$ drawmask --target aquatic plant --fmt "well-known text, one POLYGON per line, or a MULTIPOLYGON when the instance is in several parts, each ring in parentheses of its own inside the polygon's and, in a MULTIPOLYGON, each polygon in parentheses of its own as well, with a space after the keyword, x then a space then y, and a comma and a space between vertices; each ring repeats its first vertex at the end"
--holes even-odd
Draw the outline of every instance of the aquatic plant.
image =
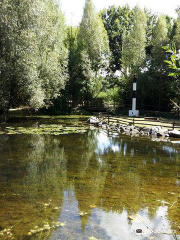
POLYGON ((54 135, 58 135, 74 133, 84 133, 90 128, 87 126, 66 126, 55 124, 43 124, 38 126, 32 127, 16 127, 18 128, 12 127, 7 127, 2 131, 0 131, 0 134, 6 134, 10 135, 19 134, 32 134, 43 135, 47 134, 54 135))

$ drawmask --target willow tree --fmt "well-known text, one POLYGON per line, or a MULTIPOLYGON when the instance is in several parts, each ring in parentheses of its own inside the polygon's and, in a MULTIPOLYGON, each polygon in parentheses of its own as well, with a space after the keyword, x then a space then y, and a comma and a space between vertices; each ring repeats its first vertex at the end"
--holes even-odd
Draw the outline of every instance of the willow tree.
POLYGON ((0 31, 1 29, 0 42, 0 115, 5 115, 10 107, 21 105, 28 105, 33 108, 36 109, 49 104, 51 99, 58 96, 60 90, 64 85, 66 74, 65 70, 66 66, 66 56, 67 56, 63 41, 64 35, 64 20, 58 5, 53 0, 47 1, 49 0, 7 0, 1 1, 0 14, 0 31))
POLYGON ((39 78, 42 82, 41 86, 44 96, 43 102, 48 105, 53 98, 57 98, 59 96, 60 90, 64 88, 68 76, 67 74, 68 52, 65 46, 64 42, 66 35, 65 28, 64 17, 62 13, 59 8, 58 1, 57 3, 53 0, 42 0, 43 11, 40 15, 39 24, 39 29, 41 34, 37 33, 39 45, 40 63, 38 68, 39 72, 39 78))
POLYGON ((79 65, 82 70, 82 74, 81 78, 83 83, 83 88, 87 89, 85 90, 86 99, 92 96, 93 91, 96 90, 99 79, 99 75, 100 71, 104 68, 107 63, 107 57, 109 53, 109 47, 107 33, 100 17, 96 12, 92 0, 86 0, 83 16, 80 25, 78 35, 78 45, 79 57, 80 61, 79 65), (84 76, 83 71, 85 74, 84 76), (94 72, 94 74, 91 73, 94 72))

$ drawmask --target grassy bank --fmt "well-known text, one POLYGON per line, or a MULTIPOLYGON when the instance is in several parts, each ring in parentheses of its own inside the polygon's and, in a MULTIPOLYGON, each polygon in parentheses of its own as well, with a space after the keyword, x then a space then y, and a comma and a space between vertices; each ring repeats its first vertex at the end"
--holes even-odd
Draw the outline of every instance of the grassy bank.
POLYGON ((10 120, 15 119, 19 119, 23 120, 23 119, 27 120, 46 119, 79 119, 83 118, 83 119, 87 118, 88 119, 91 115, 90 113, 82 109, 78 109, 73 111, 71 115, 56 115, 50 114, 46 111, 39 111, 35 112, 28 108, 20 108, 18 109, 10 109, 9 112, 9 116, 8 116, 10 120))

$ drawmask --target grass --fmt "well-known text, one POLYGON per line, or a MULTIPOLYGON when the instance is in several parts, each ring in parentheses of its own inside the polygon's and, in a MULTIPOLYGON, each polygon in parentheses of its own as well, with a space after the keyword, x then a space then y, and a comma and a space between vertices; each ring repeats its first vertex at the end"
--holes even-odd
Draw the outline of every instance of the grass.
POLYGON ((36 112, 31 110, 28 108, 20 108, 18 109, 10 109, 9 112, 9 119, 18 119, 22 120, 25 119, 29 120, 44 119, 73 119, 90 118, 90 113, 82 109, 78 109, 75 111, 73 111, 73 114, 69 115, 54 115, 50 114, 48 115, 47 113, 45 114, 41 111, 36 112))

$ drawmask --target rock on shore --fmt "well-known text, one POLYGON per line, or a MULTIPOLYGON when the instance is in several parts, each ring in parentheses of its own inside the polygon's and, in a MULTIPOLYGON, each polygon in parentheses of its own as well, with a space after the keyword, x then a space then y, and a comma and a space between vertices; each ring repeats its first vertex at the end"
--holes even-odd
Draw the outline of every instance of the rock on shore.
POLYGON ((180 138, 180 131, 178 130, 171 130, 173 131, 169 131, 169 136, 173 138, 180 138))
POLYGON ((109 125, 105 122, 101 122, 98 118, 94 117, 92 117, 87 121, 90 123, 108 130, 115 131, 115 132, 124 134, 132 136, 140 136, 147 135, 153 137, 151 138, 155 138, 168 139, 169 137, 176 138, 180 138, 180 131, 178 130, 170 130, 163 128, 160 126, 144 127, 140 127, 128 125, 126 125, 114 122, 113 123, 109 125))

